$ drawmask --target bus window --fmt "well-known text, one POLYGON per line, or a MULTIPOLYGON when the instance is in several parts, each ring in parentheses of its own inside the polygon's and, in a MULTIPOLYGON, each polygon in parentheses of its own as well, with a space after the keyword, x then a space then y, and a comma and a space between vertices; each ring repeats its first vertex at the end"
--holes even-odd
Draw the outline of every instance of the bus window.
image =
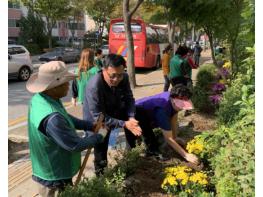
POLYGON ((167 33, 165 30, 156 28, 155 30, 157 31, 158 35, 158 39, 160 43, 164 43, 168 42, 168 38, 167 33))
MULTIPOLYGON (((112 25, 112 31, 115 33, 121 33, 125 32, 124 23, 116 23, 112 25)), ((131 23, 131 29, 133 33, 138 33, 142 31, 142 28, 140 24, 135 23, 131 23)))
POLYGON ((146 27, 147 40, 147 44, 155 43, 159 43, 158 38, 158 36, 155 30, 150 27, 146 27))

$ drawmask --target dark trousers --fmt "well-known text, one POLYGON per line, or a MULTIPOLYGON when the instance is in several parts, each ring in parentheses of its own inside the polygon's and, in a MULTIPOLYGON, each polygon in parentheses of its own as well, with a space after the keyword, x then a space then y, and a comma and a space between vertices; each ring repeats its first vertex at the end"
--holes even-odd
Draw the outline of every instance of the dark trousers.
POLYGON ((200 55, 194 55, 194 60, 196 65, 199 66, 199 63, 200 55))
POLYGON ((170 86, 170 81, 167 75, 164 75, 164 81, 165 79, 164 87, 164 91, 168 91, 170 86))
MULTIPOLYGON (((139 121, 139 124, 142 130, 142 135, 148 151, 154 152, 158 151, 158 143, 156 138, 150 125, 150 122, 145 111, 141 108, 136 107, 136 114, 135 119, 139 121)), ((95 158, 94 160, 95 172, 97 176, 98 176, 103 173, 104 169, 107 165, 107 153, 109 140, 110 132, 109 132, 102 143, 99 144, 94 147, 94 154, 95 158)), ((138 138, 130 131, 126 129, 124 129, 127 142, 130 147, 130 148, 134 148, 136 145, 136 141, 138 138)), ((127 120, 127 117, 118 119, 127 120)))
POLYGON ((182 84, 186 86, 187 86, 188 81, 186 80, 188 79, 182 76, 178 77, 175 77, 170 80, 170 81, 173 87, 174 86, 177 84, 182 84))

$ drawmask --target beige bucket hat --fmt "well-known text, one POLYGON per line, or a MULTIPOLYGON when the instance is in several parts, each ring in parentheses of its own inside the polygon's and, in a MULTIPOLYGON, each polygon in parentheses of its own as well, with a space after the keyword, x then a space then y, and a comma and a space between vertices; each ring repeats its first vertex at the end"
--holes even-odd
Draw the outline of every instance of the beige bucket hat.
POLYGON ((40 66, 39 69, 38 73, 36 73, 32 74, 26 84, 26 87, 29 92, 36 93, 42 92, 46 90, 51 89, 71 80, 72 80, 78 76, 74 74, 69 72, 64 62, 60 61, 51 61, 40 66))

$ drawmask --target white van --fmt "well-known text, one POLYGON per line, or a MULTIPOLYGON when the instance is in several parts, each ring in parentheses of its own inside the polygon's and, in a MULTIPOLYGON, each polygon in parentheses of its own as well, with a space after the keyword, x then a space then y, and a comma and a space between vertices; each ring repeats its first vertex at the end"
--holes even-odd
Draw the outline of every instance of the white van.
POLYGON ((26 81, 28 80, 33 71, 32 61, 30 55, 29 51, 23 46, 21 45, 8 45, 8 78, 18 78, 19 80, 26 81))

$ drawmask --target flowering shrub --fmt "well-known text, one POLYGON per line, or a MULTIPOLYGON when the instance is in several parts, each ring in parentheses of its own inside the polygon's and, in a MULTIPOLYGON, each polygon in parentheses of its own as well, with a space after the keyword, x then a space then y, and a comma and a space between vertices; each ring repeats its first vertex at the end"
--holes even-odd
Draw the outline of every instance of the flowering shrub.
POLYGON ((188 197, 189 196, 197 196, 197 194, 202 194, 207 192, 207 187, 209 183, 207 174, 206 173, 202 171, 198 172, 194 172, 192 169, 185 166, 178 166, 176 167, 169 167, 165 169, 165 172, 166 176, 161 186, 168 194, 175 195, 186 193, 188 197))
POLYGON ((218 82, 214 83, 211 89, 212 91, 212 95, 209 96, 209 101, 218 109, 220 103, 223 97, 222 95, 223 93, 226 89, 226 84, 230 83, 229 82, 230 72, 231 63, 232 62, 228 61, 223 65, 223 67, 218 69, 216 78, 218 82))
POLYGON ((209 101, 209 92, 211 92, 211 85, 216 82, 216 80, 217 68, 212 64, 204 64, 199 70, 197 76, 197 82, 193 89, 193 93, 192 100, 193 103, 195 108, 200 111, 203 112, 209 113, 213 113, 215 109, 214 105, 209 101))
POLYGON ((220 102, 222 98, 222 96, 218 94, 216 95, 209 96, 209 98, 210 102, 214 104, 214 105, 218 105, 220 102))
POLYGON ((215 83, 212 88, 212 91, 215 93, 220 93, 226 89, 226 86, 222 83, 215 83))

